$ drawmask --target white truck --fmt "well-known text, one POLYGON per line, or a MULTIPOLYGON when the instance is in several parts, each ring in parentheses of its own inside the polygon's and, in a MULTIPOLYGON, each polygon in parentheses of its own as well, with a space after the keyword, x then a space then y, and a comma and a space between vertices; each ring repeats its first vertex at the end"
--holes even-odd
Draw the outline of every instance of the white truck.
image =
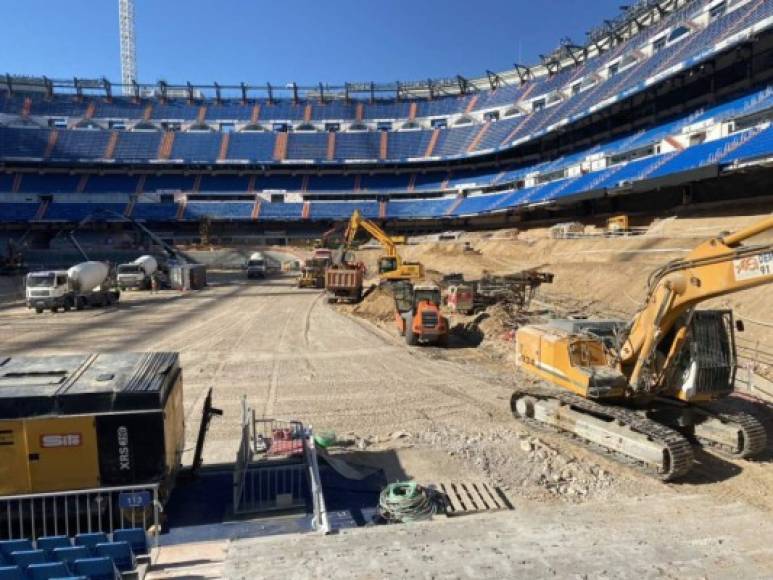
POLYGON ((151 277, 158 268, 157 260, 153 256, 147 255, 143 255, 132 262, 124 264, 120 264, 117 269, 117 280, 119 288, 123 290, 128 288, 142 290, 146 290, 151 288, 151 277))
POLYGON ((72 308, 79 310, 87 306, 101 307, 116 304, 120 297, 120 292, 115 286, 115 281, 110 275, 110 267, 105 262, 87 261, 74 266, 67 270, 40 271, 28 273, 26 279, 26 306, 41 314, 46 308, 56 313, 61 308, 67 312, 72 308))
POLYGON ((266 274, 266 261, 262 253, 256 252, 251 254, 246 266, 247 278, 265 278, 266 274))

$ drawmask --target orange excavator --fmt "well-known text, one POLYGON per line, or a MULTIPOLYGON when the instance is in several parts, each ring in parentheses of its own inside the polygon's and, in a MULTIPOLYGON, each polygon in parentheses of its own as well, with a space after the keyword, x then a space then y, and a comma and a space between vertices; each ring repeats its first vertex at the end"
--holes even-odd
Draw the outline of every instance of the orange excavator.
POLYGON ((752 457, 767 448, 765 428, 752 416, 718 403, 734 390, 736 366, 735 331, 744 329, 729 310, 700 310, 696 307, 704 301, 773 282, 773 244, 743 245, 743 241, 773 229, 773 215, 753 226, 703 242, 683 258, 670 262, 651 274, 645 302, 631 321, 556 320, 546 324, 521 327, 516 334, 516 364, 523 370, 551 383, 552 387, 523 387, 512 395, 511 408, 515 418, 550 426, 625 460, 667 481, 684 475, 693 467, 693 444, 699 444, 732 457, 752 457))

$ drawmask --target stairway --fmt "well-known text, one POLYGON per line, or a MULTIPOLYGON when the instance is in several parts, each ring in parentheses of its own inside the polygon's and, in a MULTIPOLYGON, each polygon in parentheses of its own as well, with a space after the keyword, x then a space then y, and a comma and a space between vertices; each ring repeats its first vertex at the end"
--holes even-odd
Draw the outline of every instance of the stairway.
POLYGON ((247 191, 251 193, 255 191, 256 181, 256 175, 252 174, 254 175, 250 175, 248 182, 247 191))
POLYGON ((41 201, 41 202, 32 221, 39 221, 44 219, 46 213, 50 203, 50 199, 45 199, 41 201))
POLYGON ((302 219, 306 220, 310 219, 311 213, 311 203, 307 201, 303 203, 302 215, 302 219))
POLYGON ((185 213, 187 206, 187 196, 181 196, 178 200, 178 206, 175 220, 180 221, 184 219, 185 213))
POLYGON ((304 114, 304 122, 308 123, 309 122, 311 121, 312 117, 312 105, 313 104, 309 103, 305 105, 304 114))
POLYGON ((464 112, 468 114, 472 112, 479 98, 479 94, 475 94, 470 100, 467 105, 464 112))
POLYGON ((205 122, 207 111, 207 106, 206 104, 202 104, 199 108, 197 116, 197 123, 200 124, 204 124, 205 122))
POLYGON ((445 217, 446 216, 452 215, 458 208, 464 200, 466 198, 462 195, 458 195, 454 202, 444 213, 445 217))
POLYGON ((163 160, 167 160, 170 158, 172 150, 175 137, 175 132, 169 131, 165 132, 161 142, 157 156, 158 159, 163 160))
POLYGON ((432 156, 435 147, 439 138, 440 130, 439 128, 434 128, 432 135, 425 151, 424 157, 428 158, 432 156))
POLYGON ((108 160, 113 159, 119 136, 117 131, 110 132, 111 133, 103 155, 104 160, 108 160))
POLYGON ((275 140, 273 156, 274 160, 279 161, 286 159, 288 136, 288 132, 280 132, 276 133, 275 140))
POLYGON ((353 190, 358 193, 361 189, 362 174, 356 174, 354 178, 354 183, 353 190))
POLYGON ((153 107, 152 103, 148 103, 145 108, 143 116, 143 120, 146 121, 150 121, 153 111, 153 107))
POLYGON ((252 124, 256 124, 257 123, 260 116, 261 109, 261 105, 257 102, 253 107, 251 113, 250 123, 252 124))
POLYGON ((301 192, 307 192, 309 188, 309 180, 310 178, 308 174, 304 174, 302 178, 301 187, 301 192))
POLYGON ((336 138, 336 131, 329 131, 327 138, 327 143, 326 160, 332 160, 335 158, 336 138))
POLYGON ((382 219, 386 219, 387 215, 387 209, 388 201, 380 201, 379 204, 379 218, 382 219))
POLYGON ((675 138, 671 136, 665 137, 665 141, 669 144, 676 150, 680 151, 684 149, 684 146, 675 138))
MULTIPOLYGON (((500 144, 500 146, 505 146, 509 144, 514 138, 518 133, 523 126, 531 117, 531 113, 525 115, 522 121, 517 125, 513 129, 503 140, 500 144)), ((530 93, 534 88, 535 84, 530 84, 527 89, 521 97, 515 104, 516 106, 527 98, 530 93)))
POLYGON ((382 131, 380 137, 380 141, 379 160, 386 160, 388 153, 388 131, 382 131))
POLYGON ((16 173, 13 181, 11 193, 17 193, 19 192, 22 180, 23 174, 19 173, 16 173))
POLYGON ((257 221, 259 219, 261 207, 261 198, 260 198, 256 196, 256 197, 252 210, 251 214, 251 218, 253 221, 257 221))
POLYGON ((223 133, 221 140, 218 156, 218 161, 224 161, 227 157, 230 140, 230 133, 223 133))
POLYGON ((55 129, 50 132, 46 149, 44 155, 44 159, 48 159, 52 154, 56 145, 58 138, 59 133, 57 129, 55 129))
POLYGON ((193 185, 192 190, 195 193, 200 191, 200 187, 202 179, 202 175, 200 173, 195 176, 193 185))
POLYGON ((361 102, 357 104, 355 117, 357 121, 362 121, 364 117, 364 103, 361 102))
POLYGON ((486 133, 489 129, 492 123, 488 120, 481 128, 475 136, 472 141, 467 148, 467 152, 471 153, 475 151, 486 133))
POLYGON ((417 113, 417 104, 415 101, 410 103, 409 112, 409 119, 411 120, 415 120, 417 113))
POLYGON ((144 192, 144 188, 147 177, 145 174, 143 174, 139 176, 139 177, 136 189, 135 188, 135 192, 138 196, 144 192))
POLYGON ((96 102, 94 100, 90 101, 84 114, 84 119, 92 119, 95 113, 96 106, 96 102))
POLYGON ((76 193, 83 193, 85 190, 89 178, 89 174, 83 174, 80 178, 78 184, 76 188, 76 193))
POLYGON ((131 196, 129 201, 126 206, 124 210, 123 215, 128 218, 131 218, 137 201, 137 199, 135 196, 131 196))
POLYGON ((407 187, 407 191, 411 191, 411 192, 415 190, 416 175, 417 174, 413 173, 410 175, 409 182, 407 187))

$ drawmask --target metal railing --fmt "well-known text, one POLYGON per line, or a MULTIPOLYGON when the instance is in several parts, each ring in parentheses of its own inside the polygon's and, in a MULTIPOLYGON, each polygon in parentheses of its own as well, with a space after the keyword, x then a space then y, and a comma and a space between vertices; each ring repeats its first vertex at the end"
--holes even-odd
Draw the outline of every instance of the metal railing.
POLYGON ((35 542, 39 537, 64 535, 70 537, 81 533, 102 532, 109 534, 120 528, 141 528, 152 533, 152 555, 157 551, 160 531, 159 518, 161 509, 158 484, 108 487, 59 492, 0 496, 0 539, 29 539, 35 542))

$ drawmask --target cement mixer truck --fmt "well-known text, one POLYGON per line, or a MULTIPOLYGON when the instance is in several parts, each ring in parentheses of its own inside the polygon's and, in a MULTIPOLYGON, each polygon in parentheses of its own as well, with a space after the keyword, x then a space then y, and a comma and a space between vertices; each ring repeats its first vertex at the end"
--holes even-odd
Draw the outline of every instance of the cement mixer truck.
POLYGON ((151 288, 151 277, 158 268, 158 262, 153 256, 147 255, 143 255, 132 262, 118 265, 117 270, 117 282, 120 289, 123 290, 129 288, 133 289, 146 290, 151 288))
POLYGON ((97 307, 108 306, 117 303, 120 297, 120 291, 116 288, 114 279, 111 275, 111 269, 107 263, 95 261, 88 261, 76 265, 66 270, 38 271, 29 273, 26 278, 26 306, 41 314, 46 308, 55 313, 61 309, 68 311, 73 308, 80 310, 88 306, 97 307))

